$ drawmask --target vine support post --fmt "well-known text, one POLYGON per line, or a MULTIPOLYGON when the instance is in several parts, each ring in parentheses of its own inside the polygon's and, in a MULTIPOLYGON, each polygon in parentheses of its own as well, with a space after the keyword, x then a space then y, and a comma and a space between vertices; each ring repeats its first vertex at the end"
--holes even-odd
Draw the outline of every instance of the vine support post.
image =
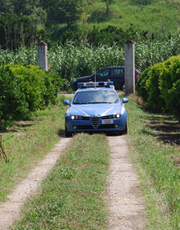
POLYGON ((0 150, 1 148, 0 157, 1 159, 1 153, 2 151, 2 155, 6 162, 8 162, 8 159, 6 154, 3 148, 2 141, 2 135, 0 135, 0 150))

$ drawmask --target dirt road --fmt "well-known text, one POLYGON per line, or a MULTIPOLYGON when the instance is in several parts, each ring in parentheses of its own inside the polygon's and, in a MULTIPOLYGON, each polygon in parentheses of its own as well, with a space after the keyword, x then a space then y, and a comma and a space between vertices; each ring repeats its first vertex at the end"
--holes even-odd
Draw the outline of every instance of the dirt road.
POLYGON ((145 229, 145 221, 144 210, 145 212, 144 204, 144 200, 138 188, 139 180, 134 168, 128 156, 128 148, 125 136, 114 136, 108 137, 110 148, 111 146, 111 155, 110 174, 108 180, 108 189, 107 196, 109 212, 109 216, 108 229, 111 230, 141 230, 145 229))
MULTIPOLYGON (((144 229, 145 223, 145 219, 143 215, 144 210, 143 201, 137 187, 139 182, 138 181, 137 175, 133 167, 128 158, 128 149, 125 136, 109 136, 108 138, 111 149, 111 159, 110 174, 108 180, 107 203, 109 211, 108 230, 125 230, 144 229)), ((29 173, 28 177, 21 184, 17 186, 13 193, 8 196, 8 201, 0 205, 0 230, 6 230, 10 228, 14 220, 18 219, 19 214, 22 206, 27 199, 31 193, 35 191, 43 178, 48 174, 55 164, 57 160, 68 143, 72 139, 68 138, 62 138, 58 144, 55 147, 41 163, 29 173)))

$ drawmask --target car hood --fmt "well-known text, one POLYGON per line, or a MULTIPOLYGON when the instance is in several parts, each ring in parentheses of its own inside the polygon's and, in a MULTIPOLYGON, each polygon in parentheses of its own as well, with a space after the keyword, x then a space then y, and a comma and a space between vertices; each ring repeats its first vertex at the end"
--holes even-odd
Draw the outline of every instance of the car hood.
POLYGON ((93 115, 100 116, 106 116, 112 114, 116 114, 121 113, 121 109, 122 107, 120 103, 116 104, 99 104, 81 105, 71 105, 69 109, 69 115, 87 116, 95 116, 93 115))

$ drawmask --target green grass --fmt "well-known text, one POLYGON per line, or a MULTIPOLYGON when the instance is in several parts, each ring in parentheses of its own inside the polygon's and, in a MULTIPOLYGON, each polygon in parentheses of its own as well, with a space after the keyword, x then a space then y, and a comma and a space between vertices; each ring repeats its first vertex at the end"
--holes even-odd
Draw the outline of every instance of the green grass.
MULTIPOLYGON (((160 1, 151 1, 151 3, 146 5, 144 4, 140 4, 132 3, 136 1, 128 0, 120 0, 122 1, 115 0, 110 4, 109 9, 109 16, 106 15, 106 6, 105 2, 97 1, 95 2, 94 7, 86 8, 88 12, 89 17, 85 25, 83 25, 86 30, 92 29, 94 25, 95 26, 101 29, 105 28, 109 25, 124 29, 125 30, 129 29, 131 25, 132 25, 136 32, 139 33, 147 32, 150 34, 154 33, 155 34, 163 37, 166 36, 166 37, 170 34, 174 34, 178 31, 179 23, 178 4, 172 1, 168 1, 164 0, 159 2, 160 1)), ((82 26, 82 21, 76 24, 80 29, 82 26)))
MULTIPOLYGON (((178 15, 178 11, 170 4, 166 4, 161 2, 161 4, 159 3, 153 3, 149 5, 145 5, 145 6, 134 4, 136 5, 131 5, 129 4, 127 5, 124 3, 118 6, 117 4, 118 15, 121 15, 121 18, 119 20, 119 25, 124 29, 128 28, 132 24, 137 32, 147 31, 150 33, 157 33, 162 35, 162 36, 166 35, 166 36, 170 33, 174 34, 176 32, 178 25, 177 19, 178 15), (174 23, 171 22, 173 21, 174 23)), ((112 19, 110 20, 115 21, 113 17, 112 19)), ((116 20, 118 20, 117 17, 116 20)))
MULTIPOLYGON (((99 0, 95 0, 88 6, 84 7, 84 13, 87 17, 85 22, 83 23, 84 16, 78 21, 75 24, 72 28, 83 30, 87 32, 92 30, 94 26, 100 29, 105 29, 110 25, 118 28, 122 28, 124 31, 128 30, 132 28, 139 34, 148 33, 148 37, 151 37, 152 34, 162 38, 167 38, 170 34, 175 35, 179 30, 179 22, 180 18, 179 13, 179 4, 177 0, 172 0, 150 1, 150 4, 143 4, 144 0, 138 1, 143 3, 141 4, 136 4, 137 1, 129 0, 115 0, 110 4, 109 9, 109 16, 106 15, 106 3, 99 0)), ((63 34, 67 29, 67 24, 62 24, 55 27, 53 36, 52 37, 53 40, 58 40, 63 34)))
POLYGON ((180 124, 170 116, 159 114, 148 113, 142 109, 136 106, 135 99, 131 98, 127 108, 129 116, 129 133, 128 138, 131 149, 130 154, 137 167, 143 183, 142 185, 143 193, 146 198, 146 207, 148 220, 147 229, 157 229, 161 230, 180 229, 180 219, 179 215, 180 209, 180 201, 179 203, 180 195, 179 178, 180 172, 179 167, 177 167, 180 157, 180 153, 179 149, 180 143, 180 124))
POLYGON ((108 172, 109 159, 110 153, 106 137, 103 135, 96 134, 92 135, 84 134, 78 134, 73 139, 70 145, 58 162, 52 173, 44 181, 37 195, 24 207, 25 217, 20 221, 15 229, 85 229, 83 230, 92 229, 105 229, 106 223, 107 212, 104 201, 106 179, 108 172))

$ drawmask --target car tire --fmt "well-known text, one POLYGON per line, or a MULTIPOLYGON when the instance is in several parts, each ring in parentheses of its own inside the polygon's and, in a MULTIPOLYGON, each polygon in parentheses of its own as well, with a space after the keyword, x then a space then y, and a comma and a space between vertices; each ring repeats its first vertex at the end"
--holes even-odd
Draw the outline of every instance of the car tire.
POLYGON ((68 131, 66 125, 65 127, 65 136, 68 137, 72 137, 72 132, 70 132, 68 131))
POLYGON ((120 83, 114 83, 114 86, 116 90, 121 90, 121 86, 120 83))

